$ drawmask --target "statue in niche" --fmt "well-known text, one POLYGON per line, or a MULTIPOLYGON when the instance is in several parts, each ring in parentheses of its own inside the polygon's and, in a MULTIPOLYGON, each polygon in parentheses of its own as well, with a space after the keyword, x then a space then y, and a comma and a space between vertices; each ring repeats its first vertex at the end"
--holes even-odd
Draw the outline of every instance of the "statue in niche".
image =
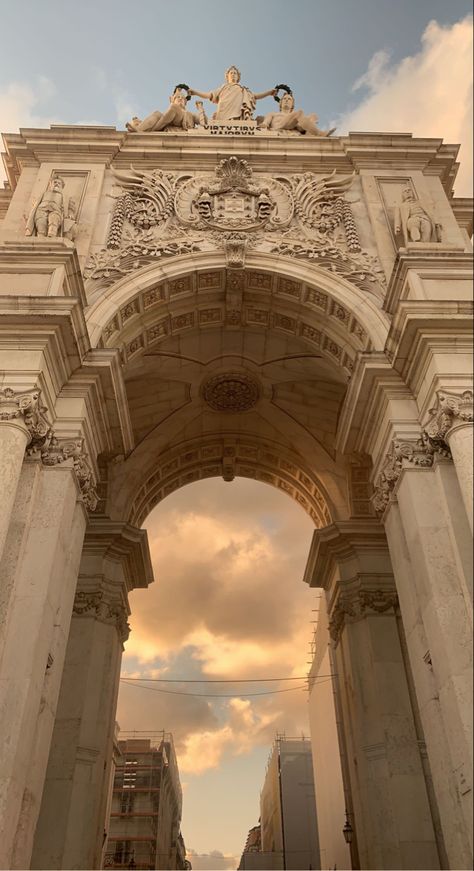
POLYGON ((240 84, 241 73, 237 67, 231 66, 225 71, 225 83, 211 92, 203 92, 190 88, 188 93, 216 103, 218 107, 212 119, 217 121, 252 120, 252 115, 255 108, 256 100, 277 94, 275 88, 256 94, 240 84))
POLYGON ((197 101, 198 115, 191 112, 186 109, 187 97, 178 87, 170 98, 170 105, 167 110, 163 113, 157 110, 152 113, 143 120, 135 116, 131 121, 126 123, 126 128, 130 133, 139 132, 159 132, 173 127, 187 130, 200 125, 204 126, 208 123, 202 102, 197 101))
POLYGON ((302 110, 295 110, 295 101, 292 93, 286 93, 280 98, 279 112, 270 113, 266 115, 260 125, 261 128, 279 131, 296 130, 303 134, 307 134, 320 137, 326 137, 330 136, 334 133, 336 128, 332 128, 328 130, 322 130, 316 126, 318 119, 315 114, 305 115, 302 110))
POLYGON ((63 195, 64 181, 60 176, 53 176, 50 181, 46 190, 43 194, 38 202, 34 205, 28 218, 25 233, 26 236, 57 237, 63 235, 64 223, 64 199, 63 195))
POLYGON ((403 229, 403 234, 406 242, 434 242, 441 241, 441 225, 434 222, 426 208, 422 204, 416 197, 411 187, 407 186, 402 191, 402 201, 400 205, 395 208, 394 219, 394 226, 395 234, 399 234, 403 229))

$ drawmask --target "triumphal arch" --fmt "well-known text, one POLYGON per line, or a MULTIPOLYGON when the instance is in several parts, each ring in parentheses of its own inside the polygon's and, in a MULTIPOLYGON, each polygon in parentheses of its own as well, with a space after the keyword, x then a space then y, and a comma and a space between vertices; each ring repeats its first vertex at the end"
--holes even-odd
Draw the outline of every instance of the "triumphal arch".
POLYGON ((57 126, 4 135, 8 187, 0 192, 0 315, 0 655, 1 689, 0 794, 2 868, 100 868, 122 646, 128 634, 129 592, 154 580, 143 521, 159 500, 190 482, 212 476, 253 478, 283 490, 312 517, 315 529, 305 579, 325 592, 345 789, 362 868, 470 868, 472 786, 470 681, 472 482, 472 387, 470 371, 470 201, 453 197, 457 146, 408 134, 361 133, 339 136, 299 109, 287 85, 257 94, 241 85, 239 70, 229 68, 224 85, 209 92, 176 85, 168 109, 130 120, 124 132, 113 127, 57 126))

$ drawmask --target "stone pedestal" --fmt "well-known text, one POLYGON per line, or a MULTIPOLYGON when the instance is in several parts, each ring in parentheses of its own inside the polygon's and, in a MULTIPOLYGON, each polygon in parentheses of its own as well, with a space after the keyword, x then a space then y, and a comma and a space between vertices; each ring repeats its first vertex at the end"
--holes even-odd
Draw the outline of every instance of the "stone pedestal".
POLYGON ((335 524, 315 533, 307 574, 313 586, 324 586, 327 591, 331 635, 333 639, 353 809, 352 824, 356 832, 361 869, 423 869, 440 867, 434 828, 408 684, 399 630, 398 602, 385 535, 376 521, 354 520, 335 524))
POLYGON ((433 467, 402 469, 396 488, 384 516, 384 520, 398 589, 410 660, 426 742, 446 850, 450 867, 465 868, 470 866, 472 807, 472 668, 471 637, 472 621, 465 579, 466 558, 460 539, 454 534, 452 519, 447 510, 446 497, 446 465, 435 462, 433 467))
POLYGON ((85 513, 82 504, 78 504, 78 489, 73 469, 66 464, 46 469, 37 462, 29 461, 24 465, 17 492, 0 572, 8 594, 3 625, 0 668, 0 685, 2 702, 0 745, 0 814, 3 826, 0 848, 0 866, 6 868, 29 868, 34 829, 39 811, 42 787, 52 733, 85 525, 85 513))
POLYGON ((123 642, 128 636, 128 592, 136 586, 147 586, 152 577, 145 532, 123 523, 112 523, 104 518, 90 522, 85 539, 54 731, 36 834, 31 867, 41 869, 83 868, 87 869, 100 867, 104 836, 105 815, 112 757, 115 716, 123 642))

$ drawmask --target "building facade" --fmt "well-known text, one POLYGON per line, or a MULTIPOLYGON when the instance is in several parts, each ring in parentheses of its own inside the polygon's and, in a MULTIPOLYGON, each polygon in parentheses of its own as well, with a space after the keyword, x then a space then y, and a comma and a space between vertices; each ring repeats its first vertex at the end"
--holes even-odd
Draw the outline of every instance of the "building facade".
POLYGON ((291 738, 277 737, 268 762, 265 779, 260 798, 261 851, 265 855, 274 854, 280 863, 271 866, 287 869, 320 868, 312 757, 310 740, 302 738, 291 738))
POLYGON ((108 834, 106 848, 104 867, 119 869, 171 869, 184 868, 185 854, 180 828, 182 805, 182 794, 172 735, 163 733, 160 740, 130 738, 119 741, 121 756, 115 771, 112 800, 107 830, 108 834))
POLYGON ((0 194, 0 579, 0 683, 2 690, 0 761, 1 866, 11 868, 98 868, 101 861, 122 646, 128 634, 129 592, 154 580, 143 521, 155 504, 186 483, 206 477, 250 477, 285 491, 315 522, 305 580, 324 591, 337 702, 337 747, 360 868, 469 868, 472 862, 471 541, 472 529, 471 202, 452 196, 458 146, 407 134, 357 133, 334 138, 312 128, 289 98, 259 126, 253 118, 251 91, 239 87, 235 70, 217 120, 186 112, 179 93, 169 110, 129 124, 129 129, 58 126, 3 136, 8 185, 0 194))

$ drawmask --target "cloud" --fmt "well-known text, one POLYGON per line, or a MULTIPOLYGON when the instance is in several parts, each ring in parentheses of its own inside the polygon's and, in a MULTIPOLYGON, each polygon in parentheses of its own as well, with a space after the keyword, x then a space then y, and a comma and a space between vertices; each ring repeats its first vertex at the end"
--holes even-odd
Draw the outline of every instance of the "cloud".
MULTIPOLYGON (((313 529, 311 521, 295 503, 265 485, 240 479, 230 485, 218 480, 199 482, 173 494, 148 517, 147 526, 157 582, 147 590, 135 590, 130 597, 132 633, 126 647, 123 671, 132 676, 223 680, 296 676, 307 672, 307 652, 314 595, 301 581, 313 529)), ((307 730, 306 694, 297 682, 253 684, 151 684, 151 690, 123 684, 120 692, 118 719, 123 730, 161 728, 173 732, 180 770, 196 775, 219 766, 224 758, 250 752, 256 746, 270 746, 277 730, 295 735, 307 730), (207 691, 232 697, 219 699, 173 694, 177 692, 203 694, 207 691), (242 693, 286 689, 293 691, 246 698, 242 693)))
POLYGON ((32 85, 24 82, 12 82, 0 90, 0 116, 2 120, 2 132, 15 132, 21 127, 33 126, 37 127, 48 126, 55 121, 53 115, 44 114, 41 107, 56 95, 57 90, 55 84, 47 77, 39 76, 32 85))
POLYGON ((439 137, 450 143, 461 144, 460 157, 461 165, 455 188, 457 196, 470 196, 472 192, 472 68, 473 28, 472 15, 452 25, 442 26, 435 21, 430 22, 422 36, 420 51, 413 56, 406 57, 399 64, 391 64, 389 55, 384 48, 372 57, 367 70, 354 84, 353 91, 366 90, 366 94, 359 105, 353 108, 337 120, 338 132, 342 134, 352 131, 382 131, 411 132, 416 136, 439 137))
POLYGON ((238 867, 240 857, 229 855, 225 855, 221 852, 217 850, 213 850, 208 853, 197 853, 192 848, 187 851, 187 858, 191 863, 194 871, 231 871, 238 867))

